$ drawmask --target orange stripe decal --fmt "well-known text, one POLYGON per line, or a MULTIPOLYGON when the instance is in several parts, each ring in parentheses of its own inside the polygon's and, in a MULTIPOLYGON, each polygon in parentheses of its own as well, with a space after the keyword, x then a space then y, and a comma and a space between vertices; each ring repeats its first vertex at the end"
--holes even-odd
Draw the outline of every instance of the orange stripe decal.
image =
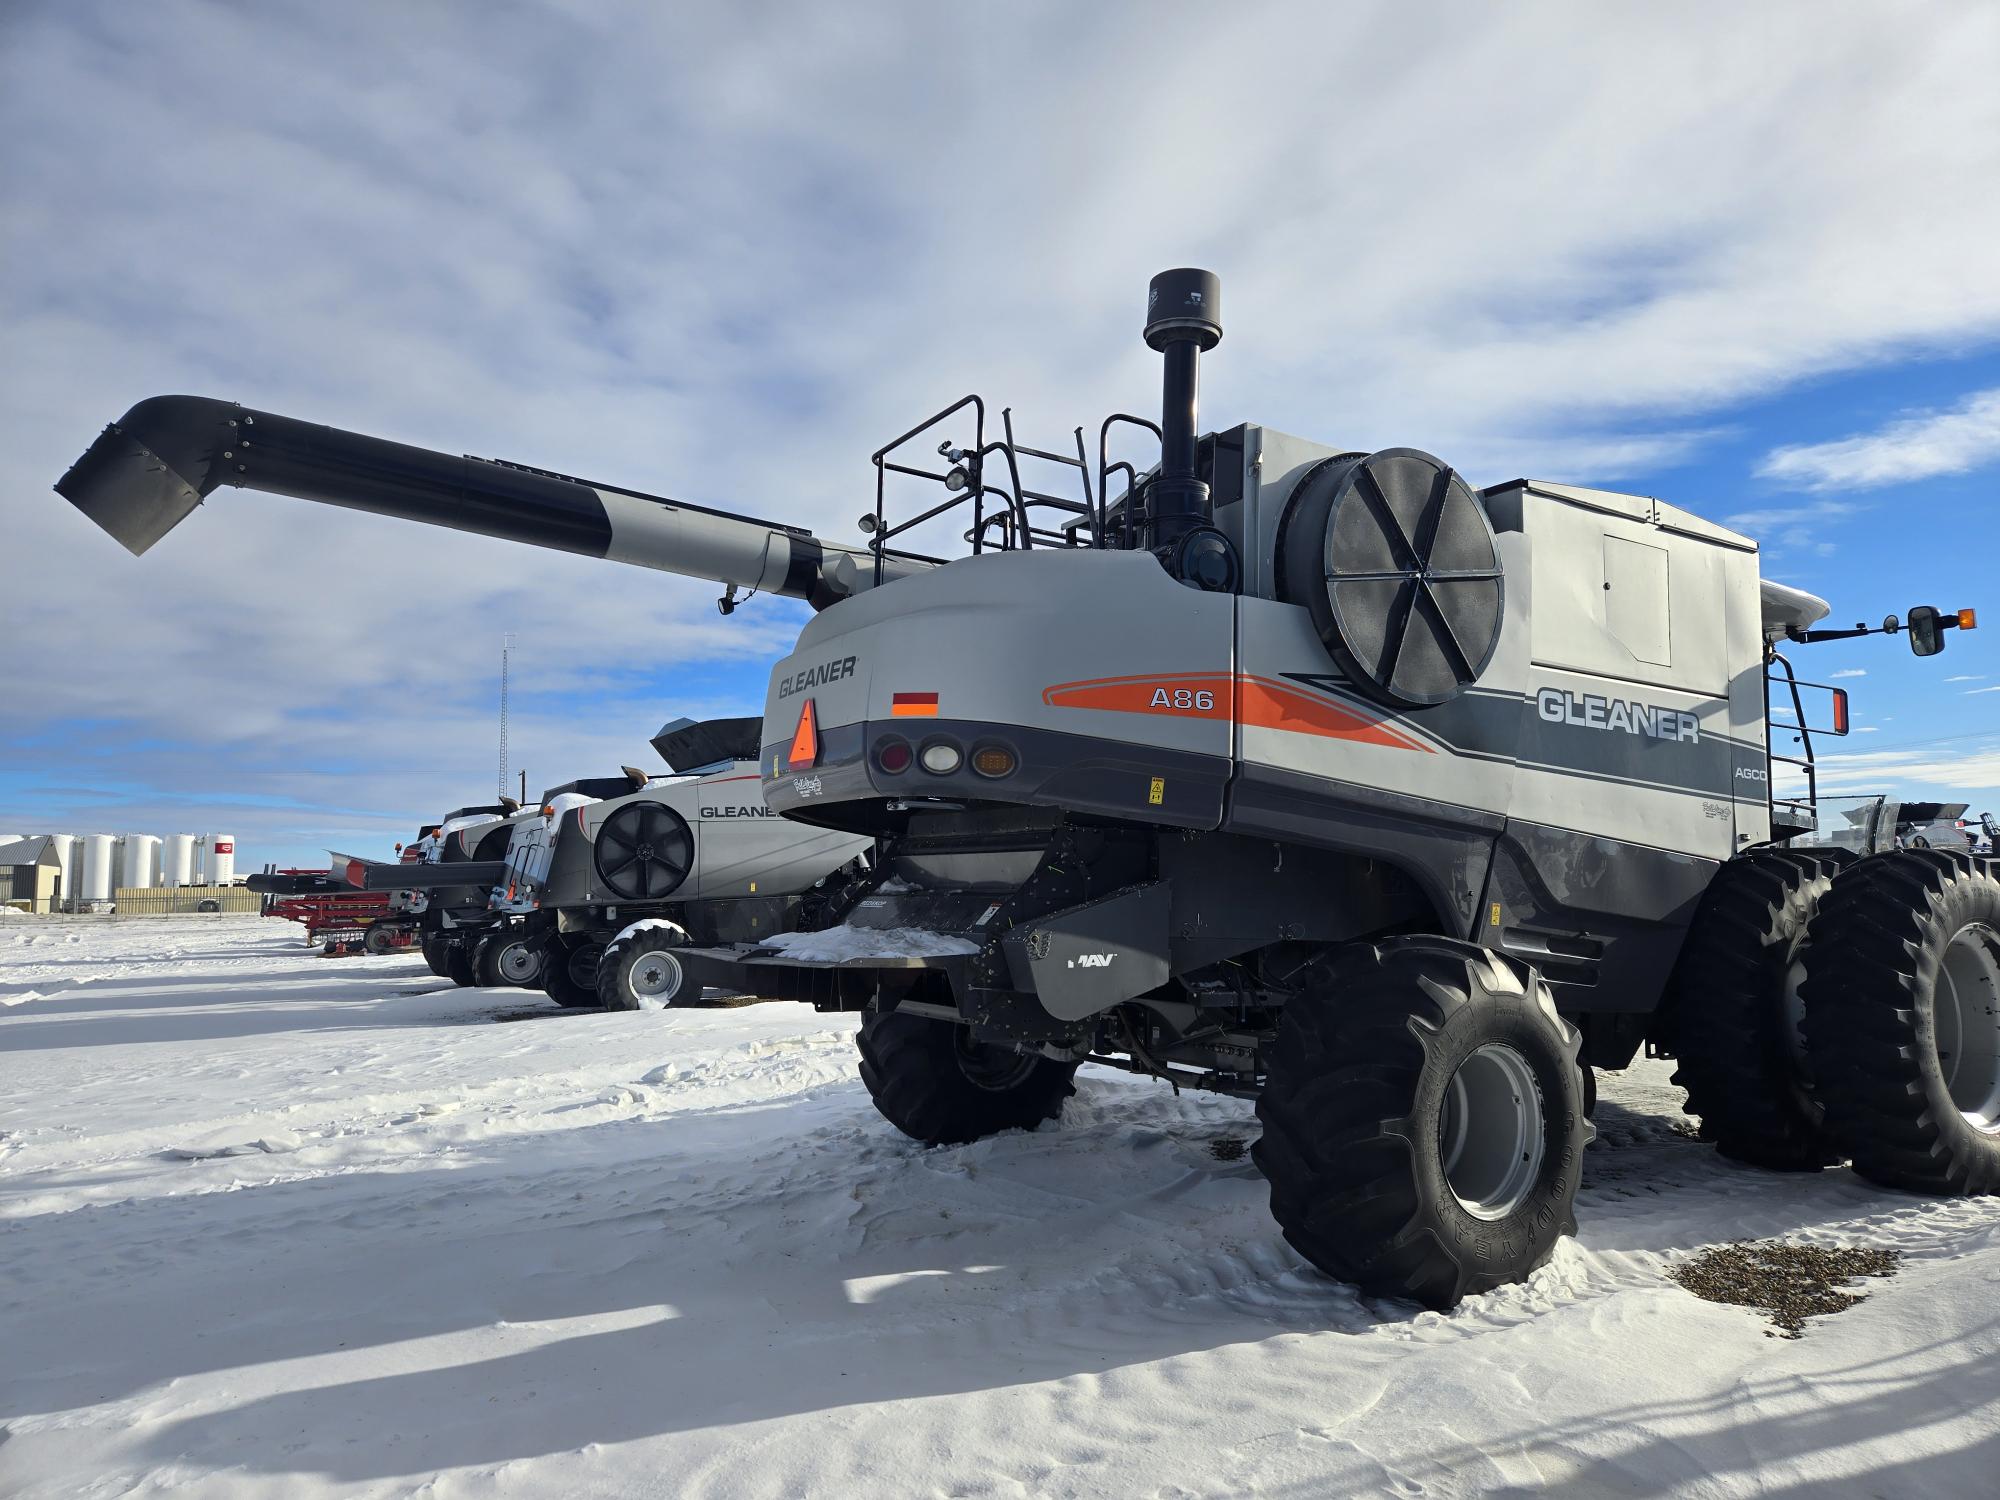
POLYGON ((1428 745, 1394 727, 1383 715, 1308 692, 1283 681, 1248 674, 1181 673, 1084 680, 1054 685, 1043 691, 1043 702, 1050 706, 1152 714, 1181 718, 1236 719, 1245 725, 1376 745, 1386 748, 1433 753, 1428 745))
POLYGON ((1193 673, 1088 680, 1056 685, 1044 690, 1043 701, 1050 706, 1099 709, 1123 712, 1153 713, 1186 718, 1227 719, 1232 716, 1235 680, 1227 674, 1193 673))
POLYGON ((1382 718, 1355 707, 1315 695, 1290 684, 1270 679, 1245 675, 1240 678, 1240 721, 1246 725, 1379 745, 1383 747, 1432 753, 1428 746, 1392 727, 1382 718))

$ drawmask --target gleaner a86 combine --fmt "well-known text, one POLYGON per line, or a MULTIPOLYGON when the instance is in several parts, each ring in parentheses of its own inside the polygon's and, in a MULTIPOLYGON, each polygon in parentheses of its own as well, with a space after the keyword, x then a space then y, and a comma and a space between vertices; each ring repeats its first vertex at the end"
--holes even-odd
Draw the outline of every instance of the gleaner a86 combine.
MULTIPOLYGON (((792 819, 877 839, 879 861, 825 933, 680 957, 825 1008, 861 1010, 861 1074, 884 1116, 924 1142, 958 1142, 1054 1117, 1085 1060, 1257 1099, 1273 1214, 1295 1248, 1334 1276, 1437 1306, 1528 1273, 1572 1227, 1592 1068, 1623 1068, 1645 1044, 1674 1056, 1704 1131, 1728 1154, 1791 1169, 1847 1158, 1876 1182, 1947 1194, 2000 1188, 2000 878, 1968 856, 1916 851, 1860 859, 1790 845, 1812 825, 1812 752, 1801 714, 1776 728, 1800 754, 1773 753, 1768 677, 1801 700, 1777 643, 1870 633, 1813 629, 1824 602, 1760 578, 1754 543, 1655 499, 1524 480, 1475 491, 1447 464, 1417 450, 1344 451, 1248 424, 1202 436, 1195 419, 1199 356, 1220 341, 1219 284, 1205 271, 1155 277, 1145 336, 1166 362, 1162 422, 1117 415, 1100 427, 1097 461, 1022 446, 970 396, 880 450, 866 547, 837 547, 799 531, 522 467, 431 453, 193 397, 146 400, 103 434, 57 488, 129 549, 142 552, 222 484, 265 489, 708 578, 810 600, 819 611, 770 680, 759 771, 767 805, 792 819), (945 498, 900 521, 884 510, 889 481, 942 483, 945 498), (918 527, 944 525, 970 545, 952 561, 909 551, 918 527), (1112 462, 1109 434, 1156 436, 1158 463, 1112 462), (1080 496, 1025 486, 1023 464, 1055 465, 1080 496), (1792 759, 1807 795, 1773 803, 1772 768, 1792 759)), ((1900 623, 1923 656, 1972 618, 1921 607, 1900 623)))

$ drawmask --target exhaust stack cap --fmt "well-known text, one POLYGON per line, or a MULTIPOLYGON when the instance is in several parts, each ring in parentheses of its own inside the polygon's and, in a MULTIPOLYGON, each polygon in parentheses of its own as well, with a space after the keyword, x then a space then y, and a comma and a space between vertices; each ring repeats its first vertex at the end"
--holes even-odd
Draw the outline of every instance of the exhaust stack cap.
POLYGON ((1170 343, 1192 339, 1203 353, 1215 348, 1222 336, 1219 276, 1212 272, 1195 268, 1175 268, 1156 274, 1150 284, 1147 322, 1144 333, 1145 342, 1155 351, 1163 351, 1170 343))

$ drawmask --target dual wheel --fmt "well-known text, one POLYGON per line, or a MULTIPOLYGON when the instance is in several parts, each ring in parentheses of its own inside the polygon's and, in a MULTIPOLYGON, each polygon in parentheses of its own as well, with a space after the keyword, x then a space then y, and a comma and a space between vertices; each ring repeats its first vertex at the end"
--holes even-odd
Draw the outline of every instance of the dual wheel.
POLYGON ((686 933, 670 924, 622 934, 608 945, 582 935, 555 939, 548 947, 540 981, 546 993, 564 1008, 601 1008, 609 1010, 640 1010, 687 1004, 700 996, 700 987, 690 981, 673 950, 686 944, 686 933))
POLYGON ((466 987, 531 987, 542 981, 543 957, 541 949, 517 932, 501 929, 473 939, 447 937, 442 934, 424 934, 419 941, 423 957, 433 973, 466 987))
POLYGON ((1815 851, 1759 853, 1732 862, 1717 875, 1692 928, 1667 1002, 1688 1108, 1723 1154, 1779 1170, 1812 1170, 1846 1158, 1860 1175, 1885 1186, 1946 1196, 2000 1191, 2000 880, 1985 862, 1943 851, 1911 850, 1849 862, 1815 851))
POLYGON ((422 952, 432 971, 461 985, 483 987, 539 987, 563 1008, 650 1009, 685 1003, 700 990, 686 981, 685 972, 672 950, 686 943, 686 935, 673 926, 631 932, 608 946, 584 935, 561 936, 539 943, 506 928, 469 942, 428 935, 422 939, 422 952))

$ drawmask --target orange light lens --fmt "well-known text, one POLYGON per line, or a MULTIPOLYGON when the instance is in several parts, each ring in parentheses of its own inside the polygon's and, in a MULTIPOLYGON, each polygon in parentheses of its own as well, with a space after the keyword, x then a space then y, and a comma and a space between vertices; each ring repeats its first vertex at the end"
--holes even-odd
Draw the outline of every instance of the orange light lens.
POLYGON ((1849 731, 1849 708, 1847 691, 1840 689, 1833 689, 1833 734, 1845 736, 1849 731))
POLYGON ((1013 752, 1002 746, 984 746, 975 751, 971 759, 973 768, 978 774, 991 778, 999 778, 1010 774, 1016 769, 1017 761, 1013 752))
POLYGON ((1957 611, 1957 617, 1958 627, 1962 629, 1973 629, 1977 627, 1976 610, 1971 608, 1967 608, 1957 611))

